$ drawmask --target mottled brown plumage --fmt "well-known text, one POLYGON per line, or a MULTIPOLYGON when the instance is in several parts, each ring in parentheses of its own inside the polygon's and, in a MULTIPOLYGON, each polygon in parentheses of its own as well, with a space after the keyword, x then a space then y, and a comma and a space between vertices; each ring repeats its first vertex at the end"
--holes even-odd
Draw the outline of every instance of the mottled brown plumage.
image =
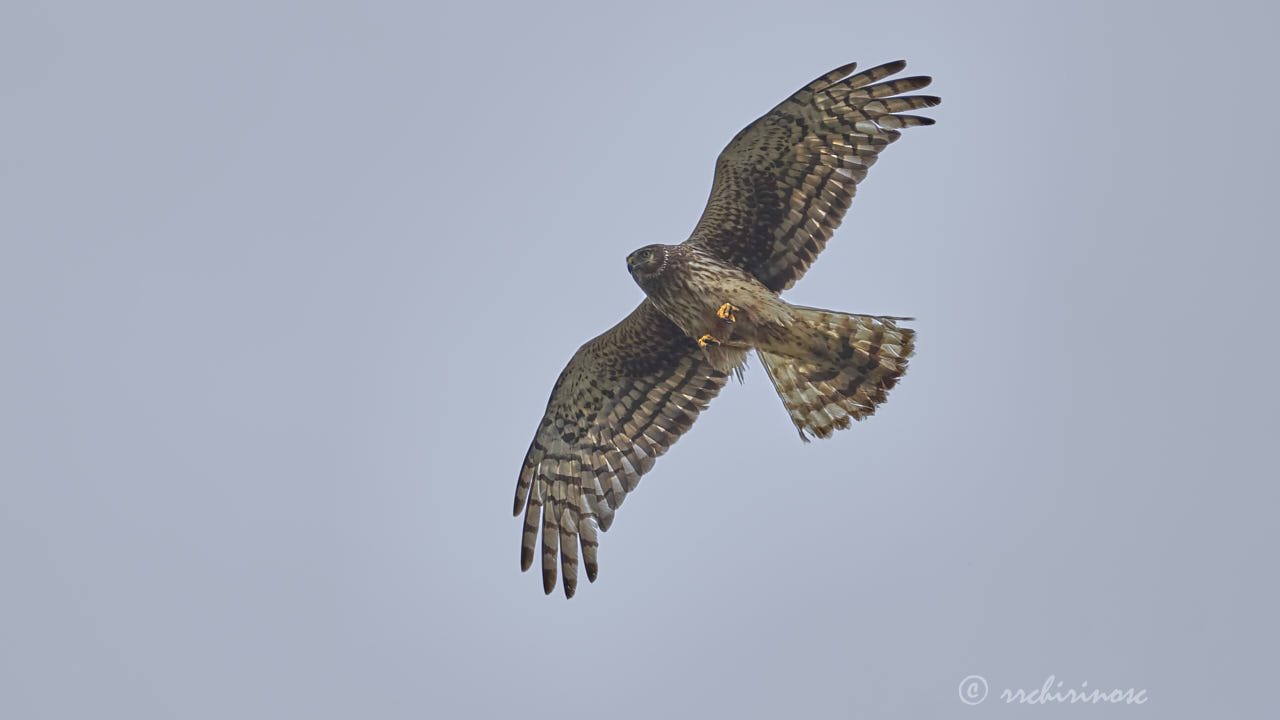
POLYGON ((854 64, 838 68, 810 83, 738 134, 720 154, 709 202, 690 238, 680 245, 650 245, 628 256, 628 268, 648 298, 620 323, 581 347, 560 375, 520 472, 513 511, 525 514, 521 566, 527 571, 540 551, 544 591, 555 590, 558 559, 566 597, 575 594, 579 556, 591 581, 597 578, 598 530, 607 530, 618 507, 659 456, 684 433, 754 348, 802 438, 827 436, 874 412, 903 373, 914 346, 913 331, 896 326, 897 318, 853 315, 791 305, 777 297, 804 274, 839 224, 867 170, 904 127, 932 124, 931 119, 901 113, 938 104, 938 97, 901 94, 928 86, 929 77, 886 79, 906 67, 901 60, 852 75, 854 64))

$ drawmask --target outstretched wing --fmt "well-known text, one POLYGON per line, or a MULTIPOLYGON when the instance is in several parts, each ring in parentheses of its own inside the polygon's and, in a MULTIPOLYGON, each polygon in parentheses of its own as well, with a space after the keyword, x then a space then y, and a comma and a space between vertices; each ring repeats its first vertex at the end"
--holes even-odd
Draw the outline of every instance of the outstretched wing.
POLYGON ((553 592, 556 582, 556 555, 560 555, 565 596, 572 597, 576 587, 579 543, 589 581, 597 577, 597 530, 608 530, 615 511, 656 459, 685 432, 724 384, 727 376, 713 369, 695 343, 647 300, 617 325, 581 347, 562 372, 553 389, 545 413, 522 466, 515 496, 514 515, 525 514, 521 559, 522 570, 530 569, 541 529, 543 586, 546 593, 553 592))
POLYGON ((846 65, 816 79, 740 132, 719 155, 709 203, 687 243, 696 244, 749 271, 776 293, 788 288, 807 270, 841 221, 860 182, 881 151, 900 136, 898 128, 933 124, 933 119, 899 113, 938 105, 940 98, 926 95, 900 95, 929 86, 930 77, 907 77, 879 82, 905 68, 905 61, 896 61, 850 76, 856 64, 846 65))

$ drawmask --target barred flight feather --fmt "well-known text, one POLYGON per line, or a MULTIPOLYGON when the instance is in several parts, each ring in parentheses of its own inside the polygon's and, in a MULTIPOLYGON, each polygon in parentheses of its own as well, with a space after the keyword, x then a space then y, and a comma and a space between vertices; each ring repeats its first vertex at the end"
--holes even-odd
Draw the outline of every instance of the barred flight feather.
POLYGON ((874 83, 902 71, 906 63, 898 60, 849 76, 856 65, 846 65, 813 81, 738 134, 719 155, 710 200, 689 240, 752 272, 765 285, 777 293, 792 286, 814 261, 843 219, 857 187, 880 151, 899 138, 901 128, 932 123, 932 119, 896 114, 902 111, 936 106, 941 99, 925 95, 894 97, 929 86, 931 78, 919 76, 874 83), (849 162, 832 168, 830 157, 849 162))
POLYGON ((541 534, 541 564, 544 592, 553 592, 559 574, 567 598, 575 594, 580 557, 591 582, 598 574, 598 531, 608 530, 617 509, 658 457, 686 431, 728 378, 708 365, 697 345, 646 301, 618 325, 581 347, 554 387, 546 412, 524 461, 515 493, 514 514, 525 513, 521 553, 521 569, 531 568, 541 534))
POLYGON ((906 370, 908 358, 914 353, 914 331, 896 326, 897 318, 845 314, 796 306, 798 323, 773 338, 768 350, 762 345, 758 350, 766 370, 802 439, 829 437, 835 430, 850 427, 850 420, 860 420, 873 414, 906 370))

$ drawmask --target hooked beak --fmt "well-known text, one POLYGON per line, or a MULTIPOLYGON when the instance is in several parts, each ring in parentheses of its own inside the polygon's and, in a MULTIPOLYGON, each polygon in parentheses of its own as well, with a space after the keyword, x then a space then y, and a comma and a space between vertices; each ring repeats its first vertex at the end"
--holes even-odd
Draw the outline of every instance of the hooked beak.
POLYGON ((635 264, 635 253, 633 253, 627 257, 626 260, 628 272, 633 272, 635 264))

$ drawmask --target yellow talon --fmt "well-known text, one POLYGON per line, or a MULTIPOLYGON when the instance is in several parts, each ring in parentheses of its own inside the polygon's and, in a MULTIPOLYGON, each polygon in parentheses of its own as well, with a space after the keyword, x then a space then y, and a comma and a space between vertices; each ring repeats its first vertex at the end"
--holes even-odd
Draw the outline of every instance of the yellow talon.
POLYGON ((736 321, 736 318, 734 312, 740 309, 730 303, 725 302, 717 311, 717 317, 728 322, 732 323, 736 321))
POLYGON ((721 341, 709 334, 705 334, 699 338, 697 342, 701 348, 705 348, 709 345, 719 345, 721 341))

